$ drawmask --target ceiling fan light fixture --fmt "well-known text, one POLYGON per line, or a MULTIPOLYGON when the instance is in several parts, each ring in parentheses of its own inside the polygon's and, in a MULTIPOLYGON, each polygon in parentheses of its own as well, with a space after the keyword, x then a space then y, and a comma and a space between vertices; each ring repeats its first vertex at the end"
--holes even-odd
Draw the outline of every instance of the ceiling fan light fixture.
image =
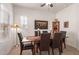
POLYGON ((53 7, 53 4, 51 2, 50 7, 53 7))
POLYGON ((40 6, 42 7, 45 6, 46 3, 44 3, 40 6))
POLYGON ((52 8, 53 7, 53 3, 44 3, 40 6, 42 7, 46 6, 44 5, 51 7, 52 8))

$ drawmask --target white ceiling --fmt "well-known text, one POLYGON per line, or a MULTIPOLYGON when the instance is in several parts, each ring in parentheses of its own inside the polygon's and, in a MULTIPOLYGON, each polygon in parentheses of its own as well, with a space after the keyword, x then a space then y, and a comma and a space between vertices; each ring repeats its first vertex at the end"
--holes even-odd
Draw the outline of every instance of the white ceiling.
POLYGON ((48 11, 48 10, 54 13, 55 13, 63 9, 64 8, 65 8, 72 4, 73 3, 53 3, 53 7, 52 8, 46 5, 44 7, 40 7, 42 3, 16 3, 13 5, 18 6, 28 8, 29 8, 37 10, 48 11))

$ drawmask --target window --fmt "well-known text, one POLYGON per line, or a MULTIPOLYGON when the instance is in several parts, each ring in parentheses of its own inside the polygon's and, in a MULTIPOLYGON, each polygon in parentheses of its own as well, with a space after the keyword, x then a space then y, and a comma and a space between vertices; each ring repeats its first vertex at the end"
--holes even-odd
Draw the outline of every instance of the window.
POLYGON ((27 27, 27 16, 20 16, 21 24, 21 26, 26 27, 27 27))

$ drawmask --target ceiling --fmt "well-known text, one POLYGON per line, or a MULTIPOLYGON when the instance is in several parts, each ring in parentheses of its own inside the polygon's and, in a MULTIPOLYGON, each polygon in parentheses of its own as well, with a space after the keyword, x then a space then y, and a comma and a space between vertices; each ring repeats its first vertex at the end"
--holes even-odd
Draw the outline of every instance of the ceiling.
POLYGON ((49 11, 53 12, 54 13, 55 13, 67 7, 73 3, 53 3, 53 7, 52 8, 46 5, 43 7, 39 7, 42 6, 40 5, 44 3, 42 3, 14 3, 15 6, 24 7, 24 8, 28 8, 36 10, 49 11))

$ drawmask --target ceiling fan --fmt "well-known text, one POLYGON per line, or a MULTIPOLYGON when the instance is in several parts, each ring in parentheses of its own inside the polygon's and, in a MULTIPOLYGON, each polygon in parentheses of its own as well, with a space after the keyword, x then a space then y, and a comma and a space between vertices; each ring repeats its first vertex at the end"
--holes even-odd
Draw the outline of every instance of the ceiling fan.
POLYGON ((40 5, 42 6, 40 7, 44 7, 46 5, 50 6, 52 8, 53 7, 53 3, 48 4, 44 3, 40 5))

